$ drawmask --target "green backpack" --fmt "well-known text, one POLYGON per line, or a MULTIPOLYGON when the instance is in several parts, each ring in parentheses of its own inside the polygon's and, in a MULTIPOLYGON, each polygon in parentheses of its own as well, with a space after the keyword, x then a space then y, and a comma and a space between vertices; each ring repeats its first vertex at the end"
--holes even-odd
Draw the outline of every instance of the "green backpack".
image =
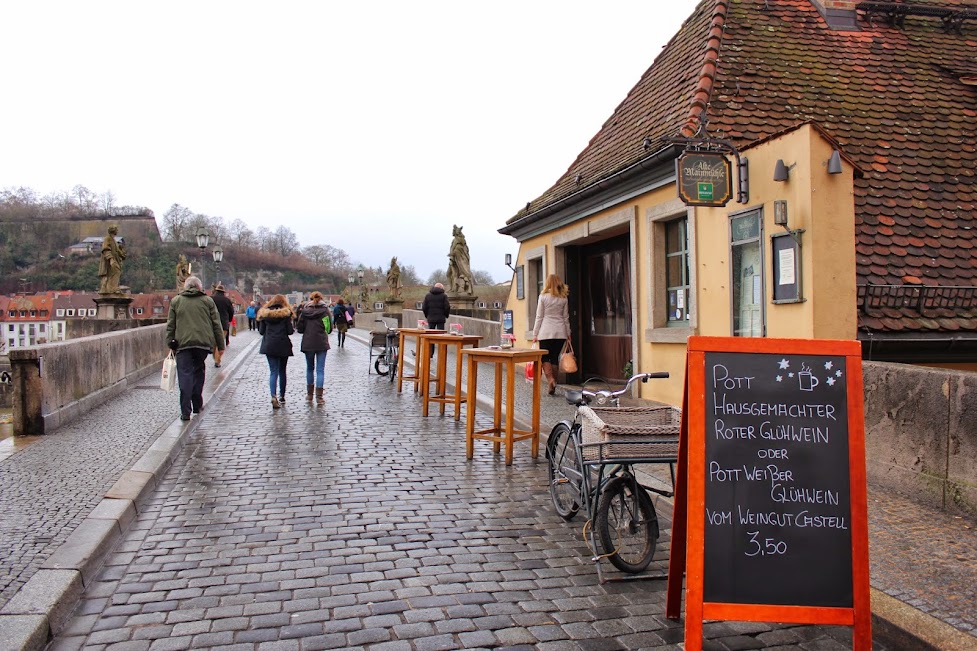
POLYGON ((327 335, 331 334, 333 327, 332 320, 331 316, 327 313, 322 319, 324 327, 325 332, 327 335))

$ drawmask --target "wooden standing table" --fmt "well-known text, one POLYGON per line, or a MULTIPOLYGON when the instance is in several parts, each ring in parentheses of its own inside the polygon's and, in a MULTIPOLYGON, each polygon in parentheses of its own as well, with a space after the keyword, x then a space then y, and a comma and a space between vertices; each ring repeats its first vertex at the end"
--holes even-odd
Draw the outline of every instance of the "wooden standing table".
POLYGON ((469 406, 467 417, 466 438, 467 459, 472 459, 474 452, 474 439, 492 440, 494 453, 499 453, 501 444, 505 444, 505 464, 511 465, 513 457, 513 445, 515 441, 531 439, 533 459, 537 457, 539 448, 540 398, 540 363, 547 351, 538 348, 528 349, 513 348, 507 349, 493 347, 465 349, 461 351, 468 361, 468 394, 473 401, 477 388, 477 369, 479 363, 493 364, 495 369, 493 428, 475 431, 475 410, 469 406), (533 384, 532 413, 531 429, 527 431, 514 429, 516 364, 536 363, 533 384), (502 374, 504 368, 506 379, 505 419, 502 423, 502 374))
POLYGON ((402 392, 403 382, 413 382, 414 386, 414 392, 418 392, 420 385, 420 374, 421 364, 419 339, 421 334, 428 333, 436 334, 439 333, 443 334, 446 331, 418 328, 399 328, 398 382, 398 392, 402 392), (404 370, 405 366, 404 361, 406 350, 406 344, 409 338, 415 340, 415 352, 418 356, 414 366, 414 373, 405 375, 404 370))
POLYGON ((447 334, 442 330, 420 334, 418 338, 418 357, 420 368, 418 375, 422 378, 430 376, 431 357, 427 351, 430 345, 437 349, 437 368, 433 379, 434 385, 433 391, 428 382, 421 382, 422 416, 428 416, 430 402, 440 403, 440 414, 444 415, 446 405, 450 403, 455 405, 454 420, 460 421, 460 403, 467 402, 468 398, 462 391, 462 371, 461 354, 465 346, 476 346, 482 337, 477 335, 456 334, 447 334), (455 351, 455 375, 454 394, 447 393, 447 366, 448 350, 453 347, 455 351))

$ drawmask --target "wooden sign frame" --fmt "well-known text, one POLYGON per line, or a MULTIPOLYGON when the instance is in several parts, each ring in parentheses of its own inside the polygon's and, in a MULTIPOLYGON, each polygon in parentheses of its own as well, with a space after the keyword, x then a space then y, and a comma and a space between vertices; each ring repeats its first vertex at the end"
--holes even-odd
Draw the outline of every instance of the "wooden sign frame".
POLYGON ((703 620, 783 622, 853 626, 853 650, 870 651, 872 647, 865 457, 863 387, 860 344, 856 341, 704 337, 689 338, 687 350, 687 370, 678 461, 666 607, 666 616, 676 621, 681 618, 682 584, 684 575, 686 604, 685 647, 688 651, 702 651, 703 620), (780 354, 843 357, 847 403, 848 470, 850 510, 852 607, 770 604, 722 603, 704 601, 706 542, 706 401, 707 381, 706 356, 710 353, 780 354))

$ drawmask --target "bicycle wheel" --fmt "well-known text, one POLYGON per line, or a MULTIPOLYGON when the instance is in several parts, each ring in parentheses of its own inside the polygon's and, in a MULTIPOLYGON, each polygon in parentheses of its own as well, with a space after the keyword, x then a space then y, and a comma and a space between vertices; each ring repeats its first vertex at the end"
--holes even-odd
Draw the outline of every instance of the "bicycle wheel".
POLYGON ((619 476, 610 480, 600 492, 595 527, 602 547, 612 564, 621 571, 637 574, 647 568, 653 558, 659 533, 659 527, 654 506, 645 489, 636 484, 633 478, 626 476, 619 476))
POLYGON ((398 354, 399 352, 397 347, 390 348, 389 363, 389 379, 391 383, 395 380, 397 372, 398 360, 398 354))
POLYGON ((374 368, 379 376, 387 376, 390 371, 386 351, 379 356, 374 364, 374 368))
POLYGON ((561 422, 554 427, 549 436, 547 444, 547 454, 549 465, 549 487, 552 502, 557 513, 564 519, 568 521, 574 518, 580 507, 581 477, 577 453, 569 425, 561 422))

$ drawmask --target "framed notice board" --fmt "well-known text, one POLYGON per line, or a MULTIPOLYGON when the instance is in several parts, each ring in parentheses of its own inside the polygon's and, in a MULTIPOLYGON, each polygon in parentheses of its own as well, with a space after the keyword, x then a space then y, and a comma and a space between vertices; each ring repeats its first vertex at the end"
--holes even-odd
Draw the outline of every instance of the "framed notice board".
POLYGON ((867 521, 861 347, 856 341, 691 337, 688 346, 687 370, 666 613, 672 619, 680 618, 682 577, 686 579, 686 650, 702 649, 702 620, 729 620, 816 623, 854 626, 853 649, 871 650, 867 521))

